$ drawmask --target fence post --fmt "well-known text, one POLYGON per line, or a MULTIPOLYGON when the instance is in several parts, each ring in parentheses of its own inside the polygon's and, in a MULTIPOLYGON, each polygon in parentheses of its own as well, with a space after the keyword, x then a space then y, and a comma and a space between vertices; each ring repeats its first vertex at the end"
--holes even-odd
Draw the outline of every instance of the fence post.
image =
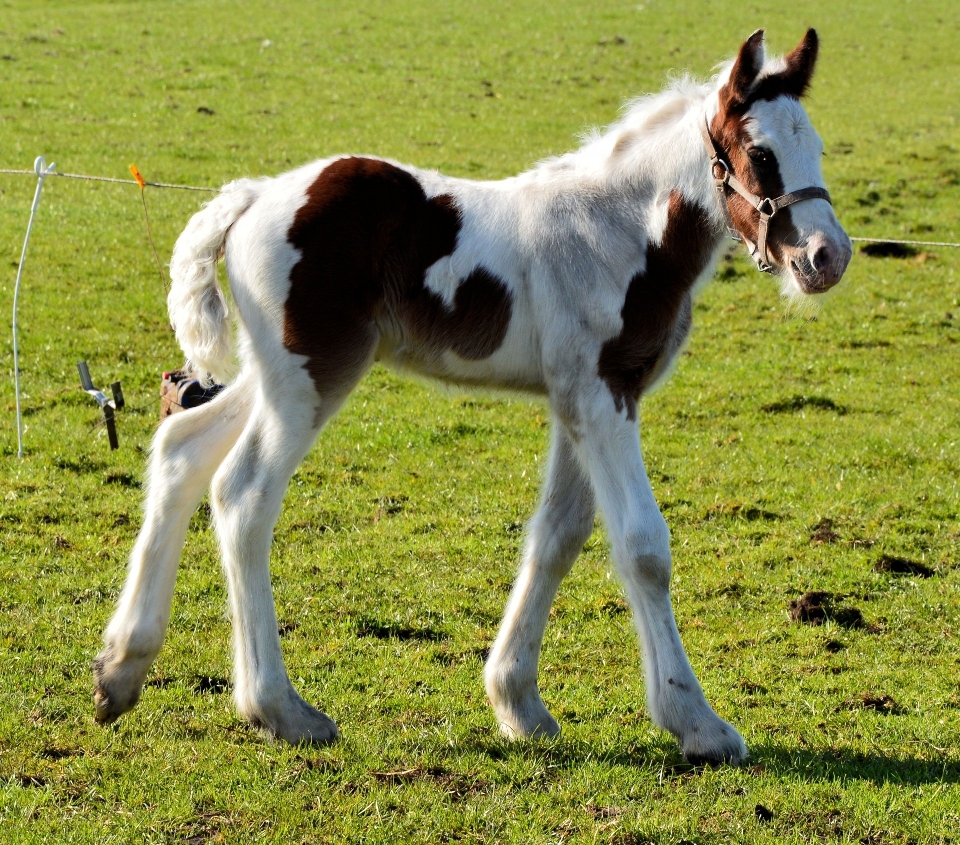
POLYGON ((35 214, 39 204, 42 189, 45 178, 54 171, 56 164, 52 162, 48 167, 43 156, 37 156, 34 165, 34 170, 38 179, 21 256, 18 266, 13 303, 13 347, 16 405, 18 440, 18 458, 23 458, 23 428, 20 393, 18 349, 18 322, 17 318, 19 294, 23 270, 35 214))

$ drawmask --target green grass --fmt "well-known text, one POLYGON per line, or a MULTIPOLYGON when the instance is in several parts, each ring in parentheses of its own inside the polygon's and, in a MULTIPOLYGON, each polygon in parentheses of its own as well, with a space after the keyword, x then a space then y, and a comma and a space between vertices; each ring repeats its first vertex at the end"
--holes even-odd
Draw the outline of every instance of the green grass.
MULTIPOLYGON (((27 455, 17 460, 10 338, 4 339, 0 449, 0 840, 7 842, 657 842, 788 842, 939 843, 960 841, 960 490, 960 250, 938 249, 905 258, 856 257, 844 282, 815 322, 786 317, 772 284, 737 256, 698 300, 694 335, 670 382, 642 405, 642 434, 651 479, 674 537, 676 610, 683 637, 710 701, 743 731, 753 754, 743 769, 692 770, 646 716, 635 635, 599 527, 559 596, 543 648, 542 693, 565 730, 556 742, 510 744, 499 738, 482 689, 482 659, 499 621, 538 484, 547 436, 545 407, 525 399, 449 392, 374 370, 296 474, 276 535, 273 569, 285 657, 297 688, 339 721, 344 739, 332 748, 295 749, 268 742, 233 714, 224 587, 205 508, 189 533, 168 638, 138 708, 107 729, 93 724, 89 664, 115 600, 139 522, 144 455, 157 422, 159 373, 179 363, 135 188, 49 179, 33 235, 20 310, 27 455), (110 453, 95 404, 79 390, 75 362, 86 358, 99 385, 120 377, 129 405, 119 416, 121 451, 110 453), (789 603, 811 589, 833 593, 837 607, 861 610, 864 626, 794 624, 789 603), (882 555, 900 556, 933 568, 930 579, 875 571, 882 555)), ((0 167, 28 168, 39 153, 64 171, 125 178, 133 161, 149 180, 214 186, 239 175, 270 174, 330 152, 372 152, 474 178, 499 178, 570 147, 581 130, 613 119, 622 100, 659 88, 670 70, 706 75, 759 25, 776 52, 792 48, 808 24, 819 27, 823 56, 807 107, 826 144, 825 173, 839 214, 851 234, 960 242, 960 8, 954 3, 807 3, 771 14, 743 4, 594 3, 446 4, 383 2, 368 10, 302 2, 17 3, 0 3, 0 167)), ((34 179, 0 175, 0 308, 8 315, 34 179)), ((151 189, 146 195, 158 249, 164 259, 200 195, 151 189)))

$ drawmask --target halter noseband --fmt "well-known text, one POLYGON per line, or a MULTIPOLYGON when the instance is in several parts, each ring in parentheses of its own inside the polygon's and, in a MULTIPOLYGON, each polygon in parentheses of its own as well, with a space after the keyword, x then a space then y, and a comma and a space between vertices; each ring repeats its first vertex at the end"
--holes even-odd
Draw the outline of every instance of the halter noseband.
POLYGON ((832 204, 830 196, 826 189, 818 187, 808 187, 774 198, 761 198, 749 191, 735 176, 732 168, 723 158, 717 144, 711 136, 706 120, 699 126, 709 154, 714 185, 730 236, 735 240, 743 242, 760 271, 769 273, 775 270, 767 251, 767 238, 770 221, 779 210, 798 202, 809 199, 823 199, 832 204), (732 189, 750 203, 759 213, 759 222, 757 243, 753 244, 734 227, 728 203, 728 188, 732 189))

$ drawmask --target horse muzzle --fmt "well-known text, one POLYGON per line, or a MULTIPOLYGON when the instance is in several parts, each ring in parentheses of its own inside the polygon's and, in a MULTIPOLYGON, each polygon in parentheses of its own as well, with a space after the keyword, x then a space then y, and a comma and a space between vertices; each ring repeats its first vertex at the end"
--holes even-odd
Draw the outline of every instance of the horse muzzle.
POLYGON ((841 238, 834 239, 819 235, 812 236, 804 246, 785 249, 785 262, 802 292, 806 294, 817 294, 825 292, 836 285, 842 277, 852 257, 852 244, 844 232, 841 238))

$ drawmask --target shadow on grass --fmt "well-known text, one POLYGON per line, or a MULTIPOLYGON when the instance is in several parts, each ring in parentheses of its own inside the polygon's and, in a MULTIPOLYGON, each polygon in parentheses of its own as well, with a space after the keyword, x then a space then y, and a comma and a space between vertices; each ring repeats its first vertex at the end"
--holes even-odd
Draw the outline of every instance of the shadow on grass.
MULTIPOLYGON (((876 784, 898 784, 915 786, 933 783, 960 783, 960 754, 949 753, 936 760, 901 754, 865 754, 837 749, 812 750, 769 744, 752 744, 743 769, 758 776, 797 777, 809 782, 823 781, 830 782, 866 781, 876 784)), ((669 741, 648 743, 631 742, 619 747, 579 740, 562 739, 514 743, 498 737, 483 738, 475 736, 461 746, 495 760, 505 760, 535 757, 562 770, 592 762, 635 768, 657 768, 662 779, 695 777, 705 770, 685 762, 678 747, 669 741)))
POLYGON ((777 775, 798 775, 809 781, 867 781, 877 784, 901 784, 914 786, 932 783, 960 783, 960 757, 955 753, 948 753, 936 760, 902 754, 865 754, 836 749, 814 750, 780 746, 773 744, 761 745, 753 744, 747 765, 758 765, 777 775))

